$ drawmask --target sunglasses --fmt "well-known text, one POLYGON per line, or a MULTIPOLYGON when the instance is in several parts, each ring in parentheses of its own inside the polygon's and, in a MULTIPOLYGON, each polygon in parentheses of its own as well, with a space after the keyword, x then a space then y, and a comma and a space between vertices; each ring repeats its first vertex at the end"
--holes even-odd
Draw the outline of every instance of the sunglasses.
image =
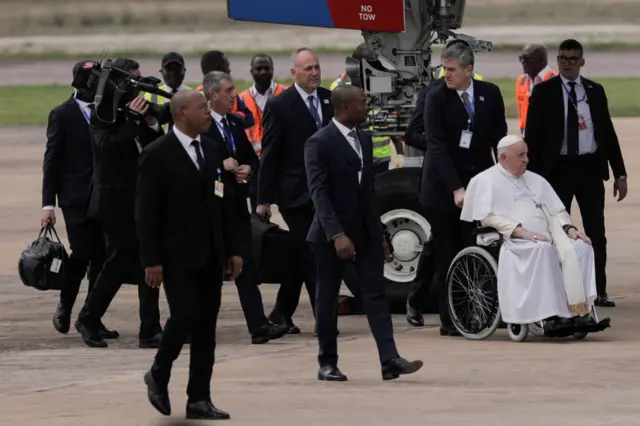
POLYGON ((576 64, 582 57, 577 56, 573 56, 559 55, 557 58, 558 63, 565 63, 576 64))

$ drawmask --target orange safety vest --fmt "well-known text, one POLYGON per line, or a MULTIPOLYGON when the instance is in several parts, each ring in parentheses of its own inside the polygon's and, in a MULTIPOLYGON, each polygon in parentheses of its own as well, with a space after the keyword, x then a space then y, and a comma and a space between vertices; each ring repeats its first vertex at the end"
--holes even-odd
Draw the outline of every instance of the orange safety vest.
MULTIPOLYGON (((237 97, 236 100, 234 102, 234 106, 232 111, 230 112, 239 116, 240 116, 240 118, 244 120, 246 118, 244 113, 240 111, 238 111, 238 106, 237 97)), ((195 90, 198 91, 203 92, 203 85, 199 85, 195 90)))
MULTIPOLYGON (((527 74, 523 74, 516 80, 516 89, 515 93, 516 97, 516 102, 518 110, 520 129, 523 130, 526 128, 526 121, 529 103, 529 89, 532 82, 527 74)), ((545 81, 553 77, 558 75, 558 72, 550 69, 541 81, 545 81)))
MULTIPOLYGON (((252 144, 258 156, 260 156, 262 147, 263 130, 262 117, 263 112, 259 107, 250 92, 250 89, 247 89, 239 94, 239 98, 243 100, 248 109, 252 112, 256 123, 251 127, 245 130, 248 138, 252 144)), ((272 96, 280 95, 284 90, 289 88, 289 85, 284 85, 277 83, 272 96)))

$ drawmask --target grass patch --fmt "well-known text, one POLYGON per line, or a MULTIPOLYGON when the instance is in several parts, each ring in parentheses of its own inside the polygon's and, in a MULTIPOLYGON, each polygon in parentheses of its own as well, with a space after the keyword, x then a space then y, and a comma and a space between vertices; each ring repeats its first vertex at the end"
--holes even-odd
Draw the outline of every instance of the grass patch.
MULTIPOLYGON (((36 86, 12 86, 0 87, 0 99, 4 99, 0 106, 0 126, 21 125, 46 125, 49 111, 54 107, 67 99, 73 91, 70 87, 61 85, 38 85, 36 86)), ((633 117, 640 116, 640 103, 636 102, 640 95, 640 78, 604 78, 597 81, 603 84, 607 93, 611 115, 617 117, 633 117)), ((505 102, 507 117, 512 118, 518 117, 515 102, 515 79, 495 79, 491 81, 500 86, 505 102)), ((245 81, 236 81, 238 90, 245 90, 252 83, 245 81)), ((333 79, 327 79, 322 83, 325 87, 329 86, 333 79)), ((200 83, 190 83, 190 87, 195 87, 200 83)))

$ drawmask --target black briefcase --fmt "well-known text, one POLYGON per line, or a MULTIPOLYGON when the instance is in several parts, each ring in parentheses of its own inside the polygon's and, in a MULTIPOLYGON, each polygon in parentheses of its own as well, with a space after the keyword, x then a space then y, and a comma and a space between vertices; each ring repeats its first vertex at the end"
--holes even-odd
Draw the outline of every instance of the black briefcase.
POLYGON ((65 269, 68 263, 68 255, 64 246, 60 240, 54 227, 51 225, 41 229, 37 239, 30 243, 25 250, 22 251, 18 264, 18 270, 21 281, 26 286, 42 291, 63 289, 65 285, 65 269))
POLYGON ((257 271, 261 283, 288 283, 292 277, 295 249, 292 238, 289 231, 282 229, 276 224, 263 220, 255 214, 251 214, 252 248, 257 271))

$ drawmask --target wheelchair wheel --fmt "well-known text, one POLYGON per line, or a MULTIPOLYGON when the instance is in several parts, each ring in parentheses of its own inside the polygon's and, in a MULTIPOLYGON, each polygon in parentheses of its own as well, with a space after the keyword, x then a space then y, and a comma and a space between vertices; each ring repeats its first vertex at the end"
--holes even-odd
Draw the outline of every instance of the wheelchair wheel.
POLYGON ((472 246, 464 249, 456 255, 449 269, 447 279, 449 312, 454 325, 459 332, 469 340, 483 340, 493 335, 501 322, 497 286, 497 264, 491 253, 480 247, 472 246))
POLYGON ((529 326, 526 324, 508 324, 508 334, 510 339, 515 342, 523 342, 527 339, 529 332, 529 326))

